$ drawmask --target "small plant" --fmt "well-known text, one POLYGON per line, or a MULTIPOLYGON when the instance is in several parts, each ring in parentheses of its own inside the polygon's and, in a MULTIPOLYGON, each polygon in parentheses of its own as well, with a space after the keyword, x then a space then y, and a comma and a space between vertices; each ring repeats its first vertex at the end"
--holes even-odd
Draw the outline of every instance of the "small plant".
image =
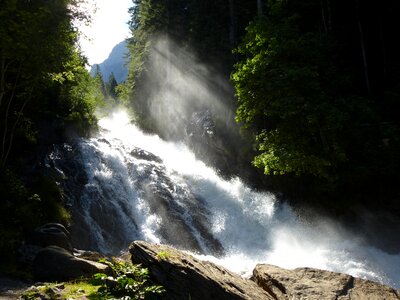
POLYGON ((95 285, 100 285, 97 294, 103 299, 122 299, 126 300, 135 299, 148 299, 152 297, 161 295, 165 292, 164 287, 152 284, 149 280, 149 273, 147 268, 142 268, 141 265, 134 265, 128 262, 115 260, 111 261, 102 261, 109 265, 112 271, 113 275, 109 276, 103 273, 98 273, 94 275, 92 282, 95 285))
POLYGON ((161 251, 157 253, 157 258, 161 260, 167 260, 170 256, 171 255, 167 252, 165 251, 161 251))

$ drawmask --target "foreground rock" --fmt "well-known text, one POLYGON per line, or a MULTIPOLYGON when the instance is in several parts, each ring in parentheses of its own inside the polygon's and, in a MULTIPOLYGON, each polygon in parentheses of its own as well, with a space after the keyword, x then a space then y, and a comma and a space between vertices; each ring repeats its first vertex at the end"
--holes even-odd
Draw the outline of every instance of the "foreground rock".
POLYGON ((48 246, 57 246, 66 250, 72 254, 73 250, 71 244, 69 231, 61 224, 57 223, 48 223, 41 226, 30 232, 27 235, 24 242, 18 250, 18 262, 31 266, 37 254, 44 248, 48 246))
POLYGON ((156 283, 164 286, 167 291, 166 299, 264 299, 287 300, 291 299, 318 300, 322 299, 343 300, 376 300, 380 299, 391 300, 400 300, 400 291, 384 285, 367 280, 355 278, 349 275, 309 268, 301 268, 289 270, 270 265, 257 265, 253 272, 252 280, 245 279, 213 263, 201 261, 188 254, 165 245, 155 245, 140 241, 132 242, 130 249, 133 264, 139 263, 148 268, 152 278, 156 283))
POLYGON ((367 280, 355 278, 349 275, 309 268, 299 268, 292 270, 286 270, 275 266, 265 265, 257 265, 253 272, 253 280, 277 299, 310 299, 321 300, 319 299, 345 300, 349 299, 356 300, 377 300, 383 299, 387 300, 400 299, 400 293, 392 288, 367 280))
POLYGON ((62 224, 56 223, 47 223, 42 226, 37 228, 26 237, 26 243, 30 245, 34 245, 42 247, 52 246, 52 245, 60 247, 67 250, 72 253, 73 249, 71 245, 70 236, 69 232, 62 224))
POLYGON ((0 274, 0 300, 6 299, 10 300, 11 299, 20 299, 20 296, 23 292, 25 290, 31 285, 31 282, 23 281, 19 279, 13 277, 5 276, 0 274))
POLYGON ((145 267, 149 268, 150 274, 153 280, 166 288, 167 292, 165 299, 197 299, 201 300, 208 299, 275 299, 267 292, 258 286, 253 282, 212 263, 201 261, 187 254, 165 245, 155 245, 140 241, 132 242, 129 250, 132 256, 132 262, 141 264, 145 267))
POLYGON ((98 272, 107 273, 109 267, 104 264, 78 258, 74 256, 65 249, 55 246, 51 246, 44 248, 37 254, 33 263, 33 274, 36 281, 64 281, 84 277, 89 277, 98 272))

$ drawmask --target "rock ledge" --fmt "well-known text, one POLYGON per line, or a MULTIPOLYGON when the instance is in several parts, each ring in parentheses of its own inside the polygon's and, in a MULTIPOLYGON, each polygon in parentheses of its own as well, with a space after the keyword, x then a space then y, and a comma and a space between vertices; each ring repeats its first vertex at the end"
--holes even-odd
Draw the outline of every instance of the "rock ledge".
POLYGON ((275 299, 303 299, 318 300, 322 299, 343 300, 379 300, 383 299, 388 300, 395 300, 400 299, 400 292, 388 286, 374 282, 353 277, 349 275, 311 268, 299 268, 292 270, 283 269, 275 266, 264 264, 260 264, 255 267, 252 279, 259 285, 275 297, 275 299))
POLYGON ((129 250, 132 256, 132 262, 141 264, 149 269, 152 279, 159 284, 163 285, 167 290, 167 294, 165 299, 190 299, 194 300, 215 299, 274 299, 270 294, 261 288, 253 281, 240 277, 240 276, 212 263, 198 260, 190 255, 165 245, 156 245, 141 241, 135 241, 131 245, 129 250))
POLYGON ((141 264, 149 269, 151 278, 158 284, 163 285, 167 291, 166 299, 265 299, 285 300, 300 299, 318 300, 322 299, 343 300, 376 300, 380 299, 391 300, 400 300, 400 292, 388 286, 366 280, 355 278, 349 275, 310 268, 301 268, 289 270, 266 264, 257 265, 253 272, 252 280, 246 279, 222 267, 209 262, 199 260, 186 253, 165 245, 156 245, 141 241, 135 241, 129 246, 133 264, 141 264))

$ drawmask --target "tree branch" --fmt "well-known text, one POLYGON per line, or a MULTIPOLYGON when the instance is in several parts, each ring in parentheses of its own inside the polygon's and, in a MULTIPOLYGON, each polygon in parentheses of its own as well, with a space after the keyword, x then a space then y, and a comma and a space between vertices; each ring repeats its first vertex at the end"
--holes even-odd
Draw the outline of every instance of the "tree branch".
POLYGON ((0 63, 0 106, 1 108, 3 98, 6 93, 6 74, 9 67, 12 63, 16 61, 15 59, 11 60, 7 63, 6 62, 6 58, 4 54, 2 52, 0 63))
POLYGON ((21 61, 18 69, 17 74, 13 87, 8 103, 5 113, 4 120, 4 129, 2 141, 1 150, 0 162, 0 166, 3 167, 5 166, 5 154, 6 156, 5 149, 7 140, 8 126, 10 110, 11 104, 13 101, 15 94, 16 88, 20 75, 22 67, 22 63, 21 61))
POLYGON ((31 92, 30 94, 26 99, 21 107, 20 111, 18 112, 17 117, 12 128, 9 141, 8 147, 5 155, 3 161, 5 162, 1 165, 4 166, 8 158, 10 151, 12 147, 14 136, 16 129, 18 123, 21 116, 26 105, 29 101, 31 96, 31 92))

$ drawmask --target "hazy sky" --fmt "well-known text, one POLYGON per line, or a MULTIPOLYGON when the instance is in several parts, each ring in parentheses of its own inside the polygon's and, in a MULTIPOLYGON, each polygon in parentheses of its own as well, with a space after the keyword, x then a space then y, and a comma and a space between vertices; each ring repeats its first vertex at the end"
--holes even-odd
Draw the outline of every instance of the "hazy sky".
POLYGON ((129 19, 128 8, 132 6, 132 0, 89 0, 89 2, 92 7, 96 6, 97 10, 93 16, 93 20, 90 27, 82 26, 81 30, 86 37, 82 37, 80 42, 84 54, 88 57, 90 65, 103 62, 108 56, 114 46, 129 36, 129 29, 127 23, 129 19))

